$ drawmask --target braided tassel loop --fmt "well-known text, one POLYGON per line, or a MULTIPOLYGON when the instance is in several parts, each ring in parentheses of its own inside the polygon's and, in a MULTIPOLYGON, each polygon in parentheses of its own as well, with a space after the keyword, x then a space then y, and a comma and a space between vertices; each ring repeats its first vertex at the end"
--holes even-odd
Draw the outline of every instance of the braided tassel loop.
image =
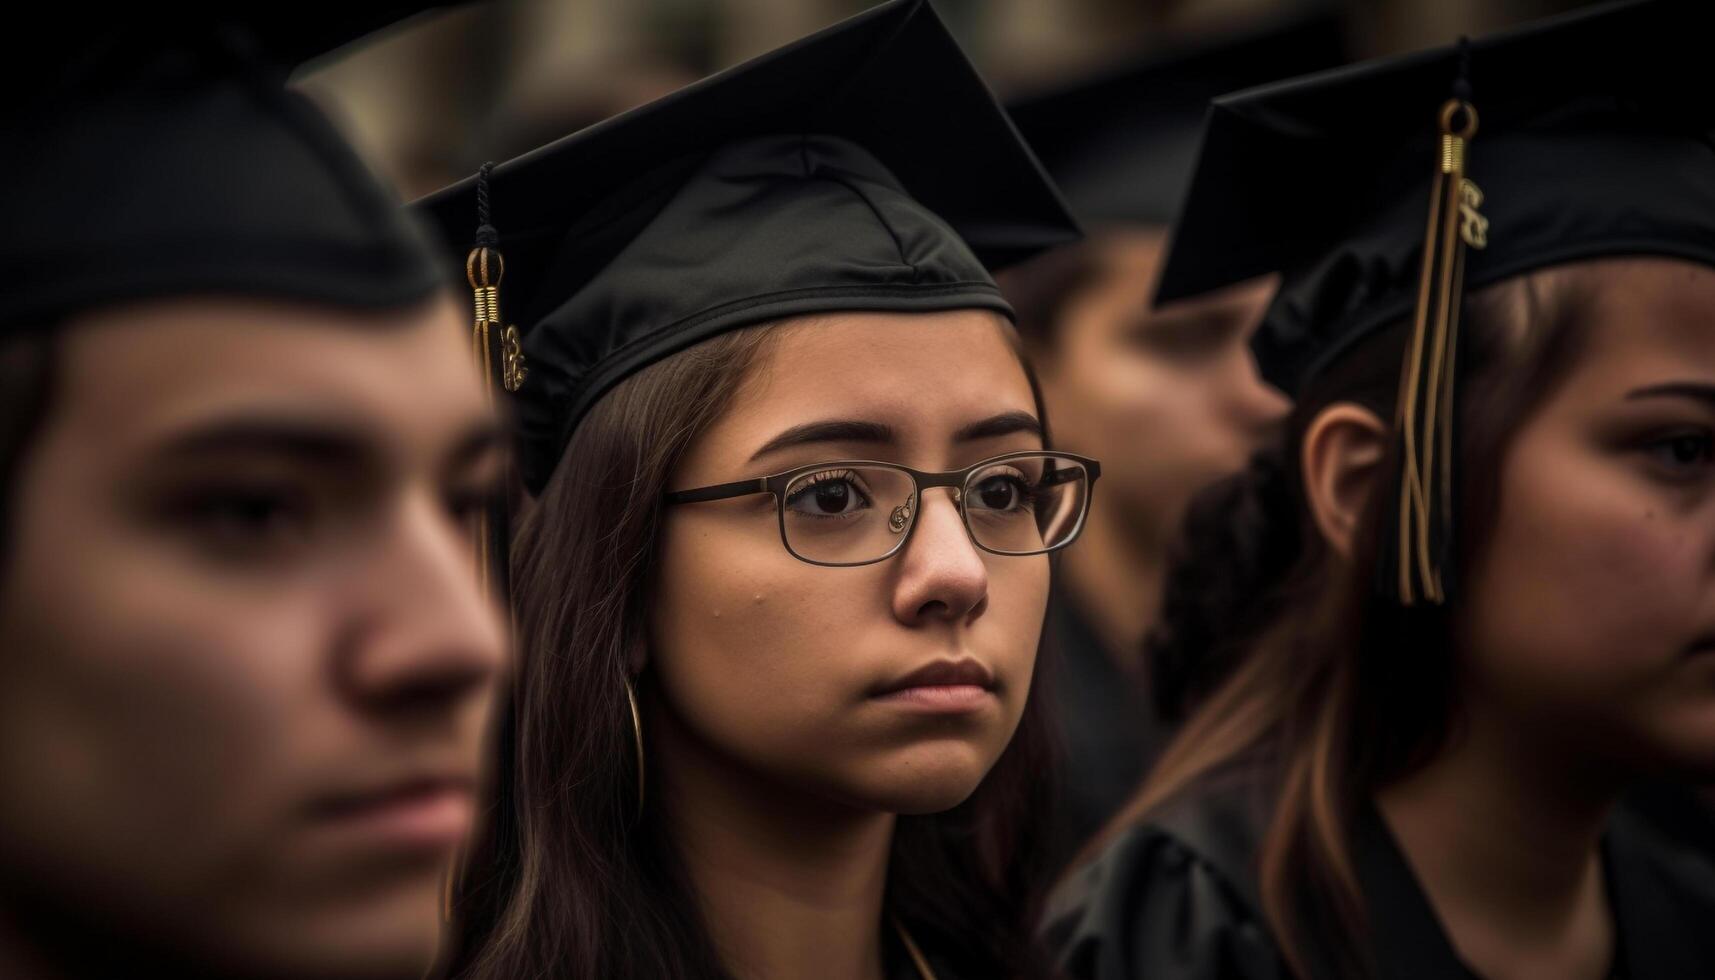
MULTIPOLYGON (((467 255, 466 274, 475 299, 471 351, 483 374, 485 392, 492 405, 498 399, 497 388, 509 393, 518 391, 528 374, 517 327, 503 325, 499 304, 499 288, 505 272, 504 258, 496 247, 498 236, 490 221, 489 180, 492 164, 484 164, 477 178, 478 224, 475 246, 467 255)), ((497 501, 477 515, 474 531, 479 544, 478 571, 483 586, 502 596, 507 594, 508 509, 505 501, 497 501)))
POLYGON ((1403 366, 1394 426, 1401 444, 1396 527, 1387 547, 1392 559, 1383 565, 1384 587, 1402 606, 1445 603, 1448 591, 1447 577, 1453 565, 1455 465, 1454 429, 1458 332, 1466 248, 1485 248, 1489 222, 1477 211, 1484 197, 1477 185, 1465 177, 1466 150, 1479 125, 1476 110, 1467 100, 1454 97, 1441 107, 1439 159, 1433 183, 1414 326, 1403 366))
MULTIPOLYGON (((490 220, 489 180, 493 165, 485 162, 477 177, 478 223, 474 246, 467 256, 465 270, 475 300, 471 352, 482 373, 485 396, 491 407, 499 401, 498 389, 515 393, 523 384, 527 373, 518 330, 513 326, 504 327, 499 305, 499 288, 505 272, 504 258, 497 247, 498 235, 490 220)), ((473 520, 472 534, 477 546, 477 573, 481 587, 505 602, 510 590, 508 579, 510 526, 508 501, 502 497, 481 508, 473 520)), ((443 884, 442 907, 444 921, 453 922, 455 899, 463 873, 466 856, 462 847, 446 872, 443 884)))

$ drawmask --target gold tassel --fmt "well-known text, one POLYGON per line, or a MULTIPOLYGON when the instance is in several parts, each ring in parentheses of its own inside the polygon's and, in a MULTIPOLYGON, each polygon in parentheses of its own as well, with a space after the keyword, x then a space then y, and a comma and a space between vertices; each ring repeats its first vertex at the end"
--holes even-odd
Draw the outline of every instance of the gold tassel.
MULTIPOLYGON (((491 406, 495 401, 497 385, 509 393, 518 391, 528 374, 516 326, 503 326, 499 306, 499 286, 504 274, 504 260, 498 249, 480 244, 467 255, 466 272, 474 297, 474 323, 471 341, 473 356, 481 368, 486 393, 491 406)), ((485 510, 477 516, 476 536, 480 543, 478 574, 485 589, 495 589, 495 565, 502 557, 503 542, 494 541, 504 523, 501 516, 485 510)))
MULTIPOLYGON (((504 258, 494 245, 497 236, 489 221, 488 182, 492 164, 483 164, 477 183, 479 226, 476 246, 467 254, 466 274, 473 292, 474 310, 471 352, 482 373, 485 397, 492 408, 498 399, 497 387, 509 393, 518 391, 526 379, 527 371, 519 332, 515 326, 502 326, 498 291, 505 272, 504 258)), ((506 598, 509 527, 507 503, 503 500, 481 509, 474 519, 472 532, 477 545, 477 574, 482 590, 506 598)), ((453 920, 454 902, 466 857, 464 845, 459 848, 443 880, 443 916, 448 923, 453 920)))
MULTIPOLYGON (((467 278, 473 290, 475 311, 472 339, 472 354, 481 371, 486 398, 492 407, 495 397, 494 342, 501 329, 498 307, 498 285, 504 273, 504 262, 497 250, 479 245, 468 254, 466 265, 467 278)), ((478 543, 478 577, 485 592, 493 589, 494 555, 489 543, 493 532, 493 516, 485 507, 476 516, 473 532, 478 543)))
POLYGON ((1402 443, 1397 536, 1397 599, 1408 607, 1422 600, 1436 605, 1446 601, 1445 568, 1453 532, 1453 443, 1455 372, 1466 246, 1479 249, 1486 246, 1488 222, 1477 210, 1482 202, 1482 191, 1464 175, 1467 144, 1478 128, 1477 110, 1467 101, 1452 98, 1440 109, 1440 156, 1433 185, 1414 328, 1403 367, 1395 421, 1402 443))

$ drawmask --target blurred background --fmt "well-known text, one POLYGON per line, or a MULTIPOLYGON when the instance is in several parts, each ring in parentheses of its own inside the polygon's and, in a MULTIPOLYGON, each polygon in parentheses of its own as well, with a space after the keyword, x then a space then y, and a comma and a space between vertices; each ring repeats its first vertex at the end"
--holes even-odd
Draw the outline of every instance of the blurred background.
MULTIPOLYGON (((395 180, 408 200, 473 172, 483 160, 503 160, 838 21, 873 4, 871 0, 495 0, 434 12, 305 68, 299 83, 340 121, 378 170, 395 180)), ((1247 24, 1330 4, 1298 0, 935 0, 935 6, 1002 97, 1052 86, 1138 55, 1245 29, 1247 24)), ((1448 42, 1462 33, 1478 34, 1587 4, 1588 0, 1334 0, 1348 22, 1352 49, 1366 57, 1448 42)))

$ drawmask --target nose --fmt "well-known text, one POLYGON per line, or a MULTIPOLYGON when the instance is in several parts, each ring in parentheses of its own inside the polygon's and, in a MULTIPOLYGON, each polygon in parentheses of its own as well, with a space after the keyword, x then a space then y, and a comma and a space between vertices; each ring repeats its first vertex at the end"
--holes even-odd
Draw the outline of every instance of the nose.
POLYGON ((903 624, 914 627, 936 621, 955 622, 975 620, 986 607, 988 580, 986 563, 969 537, 951 492, 928 491, 920 496, 920 509, 910 540, 897 559, 898 569, 892 600, 893 615, 903 624))
POLYGON ((1230 392, 1228 409, 1241 427, 1260 436, 1274 429, 1290 412, 1292 404, 1285 394, 1261 378, 1255 358, 1246 345, 1242 347, 1230 366, 1231 376, 1225 390, 1230 392))
POLYGON ((363 604, 344 643, 340 663, 341 684, 351 698, 367 710, 451 713, 485 694, 497 680, 507 658, 507 639, 499 605, 478 583, 473 547, 464 531, 449 519, 432 493, 426 491, 403 504, 388 530, 376 538, 374 560, 364 564, 363 580, 352 587, 362 593, 363 604))

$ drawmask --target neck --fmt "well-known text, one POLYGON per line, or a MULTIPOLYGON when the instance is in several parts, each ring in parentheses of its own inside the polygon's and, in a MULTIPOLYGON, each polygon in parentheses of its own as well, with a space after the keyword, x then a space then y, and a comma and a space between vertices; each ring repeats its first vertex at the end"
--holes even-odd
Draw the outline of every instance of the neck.
POLYGON ((1617 781, 1567 763, 1579 753, 1538 738, 1517 722, 1499 722, 1505 712, 1473 706, 1457 740, 1426 767, 1382 789, 1376 801, 1456 949, 1470 966, 1491 979, 1521 976, 1603 977, 1607 974, 1615 942, 1600 860, 1600 837, 1621 786, 1617 781))
POLYGON ((812 976, 822 980, 878 980, 882 975, 882 912, 895 815, 845 807, 795 794, 734 764, 673 725, 657 700, 650 773, 652 805, 662 806, 664 819, 684 861, 713 943, 728 971, 739 980, 777 980, 812 976))
POLYGON ((1099 496, 1093 500, 1085 529, 1079 540, 1065 551, 1058 569, 1066 592, 1088 618, 1110 656, 1127 669, 1139 668, 1144 637, 1157 618, 1164 575, 1165 548, 1153 535, 1141 534, 1099 496))

